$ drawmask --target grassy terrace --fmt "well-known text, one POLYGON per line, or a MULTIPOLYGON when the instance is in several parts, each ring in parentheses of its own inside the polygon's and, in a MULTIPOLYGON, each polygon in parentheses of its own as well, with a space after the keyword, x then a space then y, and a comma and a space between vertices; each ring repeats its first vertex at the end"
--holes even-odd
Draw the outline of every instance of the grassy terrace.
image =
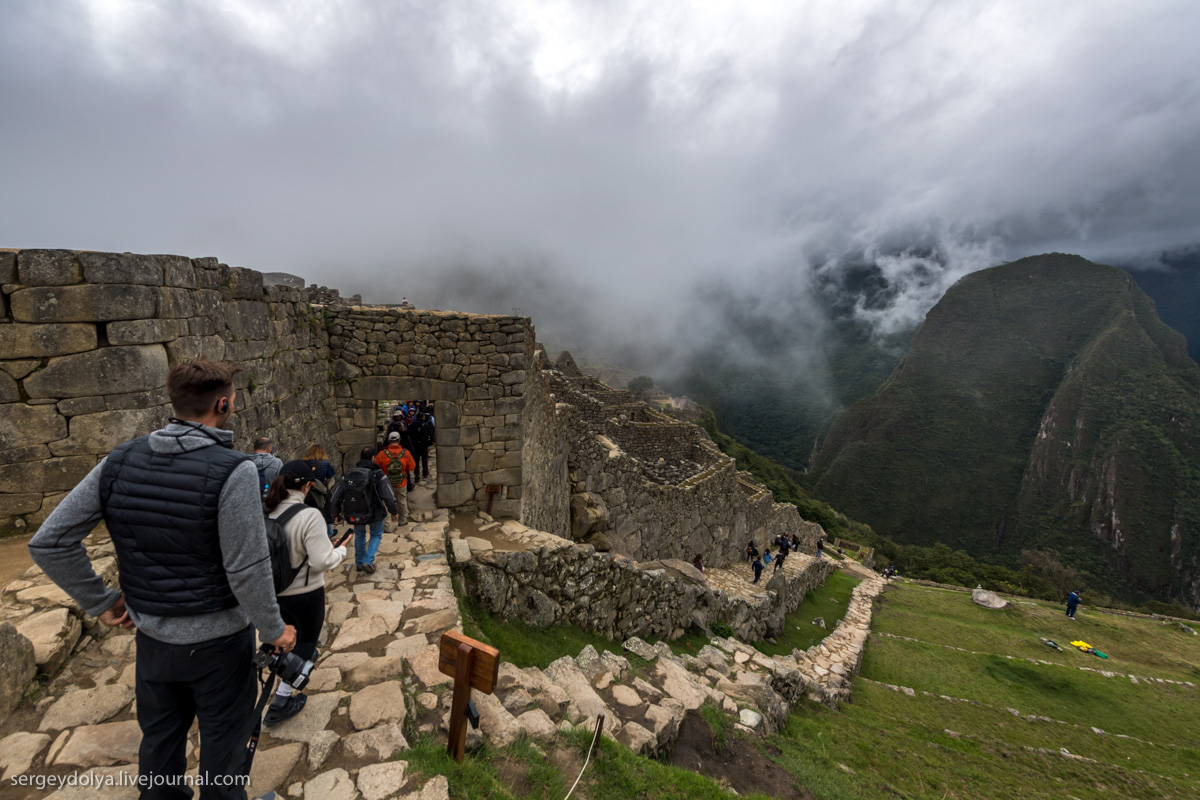
POLYGON ((1189 798, 1200 796, 1200 688, 1145 682, 1144 677, 1200 683, 1200 639, 1164 622, 1081 611, 1077 623, 1066 620, 1061 607, 1043 603, 1018 604, 1002 612, 976 607, 964 593, 902 584, 884 592, 853 699, 836 712, 810 706, 793 713, 786 731, 768 741, 782 751, 775 758, 818 798, 909 797, 1011 798, 1016 797, 1086 797, 1189 798), (1069 641, 1083 639, 1111 656, 1107 661, 1070 648, 1069 641), (1140 676, 1138 685, 1127 678, 1078 670, 1078 666, 1140 676), (1053 651, 1038 640, 1043 635, 1068 648, 1067 652, 1053 651), (913 688, 915 697, 888 689, 883 683, 913 688), (919 640, 914 642, 877 634, 881 632, 919 640), (1051 718, 1052 722, 1027 720, 1028 715, 1051 718), (937 694, 970 702, 949 701, 937 694))
MULTIPOLYGON (((966 593, 902 583, 886 589, 877 606, 861 676, 855 680, 853 699, 836 712, 808 702, 794 709, 784 732, 764 739, 745 739, 714 707, 701 709, 717 753, 734 746, 757 757, 745 769, 754 776, 768 760, 784 768, 796 785, 790 796, 827 800, 875 798, 1200 798, 1200 687, 1159 683, 1159 679, 1200 684, 1200 639, 1168 622, 1081 610, 1077 622, 1066 620, 1061 606, 1024 600, 1001 612, 975 606, 966 593), (1111 656, 1107 661, 1069 647, 1073 639, 1083 639, 1111 656), (1042 635, 1068 648, 1061 653, 1040 643, 1042 635), (911 688, 912 696, 884 684, 911 688), (1111 677, 1078 667, 1114 672, 1111 677)), ((591 732, 576 731, 544 751, 523 741, 503 750, 485 749, 459 767, 444 757, 442 740, 420 740, 405 757, 422 773, 448 775, 454 797, 560 798, 579 772, 591 732)), ((603 741, 574 798, 734 798, 717 780, 631 754, 612 742, 603 741)), ((571 627, 542 631, 495 619, 475 608, 463 607, 467 632, 490 640, 517 664, 544 666, 563 654, 576 654, 586 644, 614 649, 613 643, 571 627)), ((760 645, 768 654, 811 646, 825 633, 810 620, 823 615, 830 630, 841 617, 856 579, 837 572, 793 613, 777 646, 760 645)), ((700 649, 703 638, 687 636, 671 645, 680 653, 700 649)), ((646 663, 631 658, 638 673, 646 663)))

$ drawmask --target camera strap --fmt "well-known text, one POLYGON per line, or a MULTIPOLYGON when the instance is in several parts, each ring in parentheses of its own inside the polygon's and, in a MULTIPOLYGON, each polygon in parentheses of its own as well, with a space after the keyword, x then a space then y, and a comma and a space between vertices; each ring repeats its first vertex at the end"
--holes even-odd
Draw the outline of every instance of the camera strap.
POLYGON ((258 742, 261 734, 265 709, 272 696, 276 676, 272 670, 266 670, 266 676, 262 677, 264 670, 259 668, 259 680, 262 686, 261 695, 254 712, 255 725, 247 749, 244 769, 248 775, 257 749, 258 742))

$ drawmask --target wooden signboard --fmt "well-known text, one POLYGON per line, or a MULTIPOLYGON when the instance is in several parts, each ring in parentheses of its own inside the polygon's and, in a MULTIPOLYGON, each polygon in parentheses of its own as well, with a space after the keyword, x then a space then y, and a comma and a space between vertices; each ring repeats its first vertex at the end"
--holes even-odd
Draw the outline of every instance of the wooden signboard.
POLYGON ((451 710, 448 751, 458 762, 462 761, 465 750, 467 715, 472 688, 491 694, 494 690, 498 676, 499 653, 497 649, 453 631, 446 631, 440 640, 439 653, 439 671, 455 679, 451 710))
POLYGON ((493 694, 498 677, 498 671, 500 662, 499 651, 495 648, 454 631, 448 631, 441 637, 439 659, 439 672, 452 677, 456 676, 459 648, 460 644, 465 644, 472 650, 472 661, 470 673, 470 687, 486 694, 493 694))

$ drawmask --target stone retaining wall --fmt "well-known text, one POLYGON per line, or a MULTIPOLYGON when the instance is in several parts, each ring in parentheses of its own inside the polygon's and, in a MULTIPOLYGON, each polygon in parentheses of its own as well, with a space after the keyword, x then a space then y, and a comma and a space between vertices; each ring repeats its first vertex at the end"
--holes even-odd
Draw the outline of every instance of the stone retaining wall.
POLYGON ((0 526, 0 531, 29 530, 40 524, 64 495, 115 445, 161 426, 170 414, 165 385, 168 369, 176 362, 201 356, 238 362, 244 370, 236 379, 238 394, 232 426, 238 445, 246 449, 256 435, 268 435, 277 441, 276 452, 286 460, 317 441, 332 451, 336 443, 335 403, 328 373, 328 341, 320 312, 309 305, 307 290, 264 284, 261 273, 225 266, 214 259, 48 250, 0 251, 0 526))
POLYGON ((525 400, 525 366, 533 351, 533 328, 527 318, 409 310, 392 307, 351 307, 331 309, 327 322, 338 409, 338 444, 347 461, 356 460, 359 448, 376 440, 376 404, 414 398, 434 400, 438 473, 437 503, 440 507, 487 506, 487 485, 500 487, 493 500, 494 515, 516 517, 521 511, 525 400))
POLYGON ((812 558, 800 571, 776 573, 760 594, 739 594, 713 589, 687 562, 638 562, 614 553, 597 553, 591 545, 577 543, 508 521, 502 530, 522 543, 524 550, 487 549, 467 552, 449 545, 459 567, 468 570, 477 600, 492 613, 518 619, 540 628, 567 622, 618 641, 631 637, 676 638, 688 630, 709 630, 715 622, 729 625, 743 641, 756 641, 779 633, 785 615, 798 607, 809 590, 821 585, 836 566, 827 559, 812 558))
POLYGON ((641 560, 672 558, 690 562, 700 553, 707 564, 724 565, 738 560, 751 537, 761 545, 782 533, 799 535, 802 551, 812 553, 823 532, 819 525, 802 520, 794 506, 774 502, 772 494, 761 486, 746 492, 749 474, 737 472, 733 459, 723 455, 699 427, 679 422, 642 407, 632 415, 597 398, 609 389, 592 377, 572 377, 552 363, 540 349, 532 357, 527 397, 531 415, 541 426, 526 443, 526 463, 533 465, 527 473, 522 521, 532 527, 575 538, 641 560), (571 492, 545 492, 543 488, 566 473, 571 492), (581 509, 586 509, 589 521, 581 522, 581 509))

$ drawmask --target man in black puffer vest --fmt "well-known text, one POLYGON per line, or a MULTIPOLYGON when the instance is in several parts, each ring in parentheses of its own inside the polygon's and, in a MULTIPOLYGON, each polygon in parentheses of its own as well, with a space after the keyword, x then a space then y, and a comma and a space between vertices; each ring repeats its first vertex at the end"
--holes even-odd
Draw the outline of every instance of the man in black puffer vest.
POLYGON ((137 630, 136 683, 137 717, 143 736, 139 751, 140 798, 191 798, 192 790, 183 780, 188 729, 198 718, 201 741, 198 782, 202 798, 246 798, 246 748, 254 723, 256 680, 252 661, 255 627, 261 639, 287 652, 295 646, 296 630, 283 622, 276 602, 256 468, 247 456, 232 449, 233 434, 224 428, 234 411, 236 366, 197 360, 176 365, 167 378, 168 394, 177 417, 161 430, 118 446, 54 510, 28 544, 34 561, 87 612, 108 625, 137 630), (93 570, 81 540, 103 519, 116 549, 122 592, 107 588, 93 570))

